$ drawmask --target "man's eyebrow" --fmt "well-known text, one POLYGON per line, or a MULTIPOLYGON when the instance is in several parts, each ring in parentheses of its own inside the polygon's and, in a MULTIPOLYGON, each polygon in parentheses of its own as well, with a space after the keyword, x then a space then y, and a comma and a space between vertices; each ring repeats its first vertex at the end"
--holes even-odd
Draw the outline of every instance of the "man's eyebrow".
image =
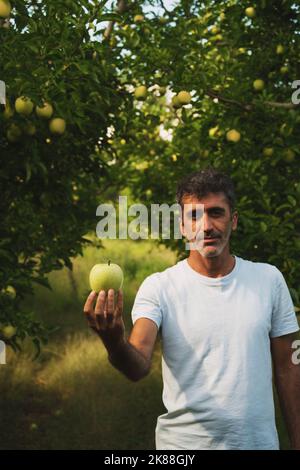
MULTIPOLYGON (((225 208, 218 206, 215 206, 205 209, 207 212, 218 211, 225 213, 226 212, 225 208)), ((190 210, 189 213, 195 213, 197 211, 201 212, 201 209, 198 209, 194 208, 190 210)))
MULTIPOLYGON (((206 208, 206 212, 210 213, 215 212, 219 212, 223 214, 227 213, 226 212, 226 209, 222 207, 218 206, 214 206, 207 209, 206 208)), ((187 214, 190 216, 193 216, 200 212, 201 213, 203 213, 203 211, 199 209, 195 209, 195 208, 188 211, 187 210, 187 214)))

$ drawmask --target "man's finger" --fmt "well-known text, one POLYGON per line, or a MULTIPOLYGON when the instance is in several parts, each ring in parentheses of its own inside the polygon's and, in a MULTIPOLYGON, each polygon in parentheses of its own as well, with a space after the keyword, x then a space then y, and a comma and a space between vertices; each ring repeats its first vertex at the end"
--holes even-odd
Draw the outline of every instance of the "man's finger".
POLYGON ((97 294, 95 291, 92 291, 89 295, 85 303, 83 311, 86 318, 90 327, 95 326, 96 326, 94 314, 93 304, 97 294))
POLYGON ((122 289, 119 289, 118 294, 118 298, 116 308, 116 317, 121 317, 123 312, 123 293, 122 289))
POLYGON ((97 295, 98 294, 94 291, 91 291, 85 303, 83 310, 84 314, 86 314, 87 315, 92 313, 93 309, 93 304, 95 299, 97 295))
POLYGON ((96 304, 95 309, 95 314, 96 322, 97 326, 101 329, 105 328, 106 324, 106 317, 105 308, 107 299, 106 298, 106 292, 102 289, 99 293, 96 304))
POLYGON ((106 319, 108 324, 110 324, 113 322, 114 316, 114 291, 113 289, 109 289, 107 297, 107 304, 106 319))

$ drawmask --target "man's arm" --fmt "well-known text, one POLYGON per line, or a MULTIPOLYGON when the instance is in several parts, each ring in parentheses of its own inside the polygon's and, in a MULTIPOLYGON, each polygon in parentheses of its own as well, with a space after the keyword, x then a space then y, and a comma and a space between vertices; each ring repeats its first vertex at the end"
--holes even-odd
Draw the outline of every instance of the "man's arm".
POLYGON ((157 325, 151 320, 147 318, 140 318, 135 323, 128 340, 125 340, 115 349, 108 351, 108 357, 111 364, 116 368, 127 376, 130 380, 137 381, 145 377, 149 373, 151 366, 151 361, 158 330, 157 325))
POLYGON ((297 361, 293 361, 292 357, 295 350, 293 346, 294 341, 298 339, 296 332, 271 339, 271 350, 274 368, 274 379, 283 416, 285 420, 292 448, 296 450, 300 450, 300 365, 297 361))
POLYGON ((122 291, 119 291, 117 305, 114 304, 114 292, 111 288, 107 294, 103 291, 99 292, 98 298, 96 293, 92 291, 87 300, 84 307, 84 312, 87 318, 89 326, 96 332, 102 341, 108 353, 108 358, 111 364, 128 378, 133 381, 138 381, 147 375, 150 371, 152 355, 157 335, 158 328, 154 321, 147 318, 141 318, 136 321, 128 340, 125 336, 125 328, 122 316, 123 304, 122 291), (94 302, 97 298, 95 309, 93 307, 94 302))

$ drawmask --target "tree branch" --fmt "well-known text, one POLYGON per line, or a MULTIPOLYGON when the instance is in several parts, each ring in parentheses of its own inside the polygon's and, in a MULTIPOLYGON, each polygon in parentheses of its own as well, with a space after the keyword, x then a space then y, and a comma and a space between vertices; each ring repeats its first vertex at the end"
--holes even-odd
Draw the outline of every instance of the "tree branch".
MULTIPOLYGON (((113 28, 115 21, 110 21, 107 26, 104 32, 104 38, 108 40, 113 30, 113 28)), ((118 0, 116 11, 121 14, 127 9, 126 0, 118 0)))
POLYGON ((244 110, 249 111, 250 111, 252 107, 249 105, 245 105, 241 103, 236 100, 226 98, 221 96, 217 93, 212 90, 207 90, 205 93, 209 96, 214 99, 217 98, 218 100, 227 104, 232 104, 239 107, 244 110))
POLYGON ((291 102, 290 103, 286 103, 274 102, 267 101, 263 103, 269 106, 280 108, 291 109, 298 108, 296 107, 300 105, 298 105, 291 102))
MULTIPOLYGON (((239 102, 239 101, 232 99, 226 98, 220 95, 212 90, 208 90, 204 93, 214 99, 218 99, 220 102, 237 106, 242 109, 246 111, 252 111, 256 103, 255 100, 253 104, 244 104, 239 102)), ((271 107, 289 109, 293 109, 298 107, 300 105, 294 104, 292 102, 288 103, 284 103, 268 101, 266 101, 262 103, 264 104, 271 107)))
POLYGON ((163 0, 160 0, 160 2, 161 6, 168 15, 170 14, 170 12, 164 5, 163 0))

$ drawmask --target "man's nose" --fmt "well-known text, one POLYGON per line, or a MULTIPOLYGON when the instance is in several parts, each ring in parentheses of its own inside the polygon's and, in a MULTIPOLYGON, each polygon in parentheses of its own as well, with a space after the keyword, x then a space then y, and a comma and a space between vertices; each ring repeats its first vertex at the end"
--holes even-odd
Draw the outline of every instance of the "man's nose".
POLYGON ((213 228, 212 220, 208 214, 204 212, 202 218, 201 225, 201 229, 205 232, 210 232, 213 228))

